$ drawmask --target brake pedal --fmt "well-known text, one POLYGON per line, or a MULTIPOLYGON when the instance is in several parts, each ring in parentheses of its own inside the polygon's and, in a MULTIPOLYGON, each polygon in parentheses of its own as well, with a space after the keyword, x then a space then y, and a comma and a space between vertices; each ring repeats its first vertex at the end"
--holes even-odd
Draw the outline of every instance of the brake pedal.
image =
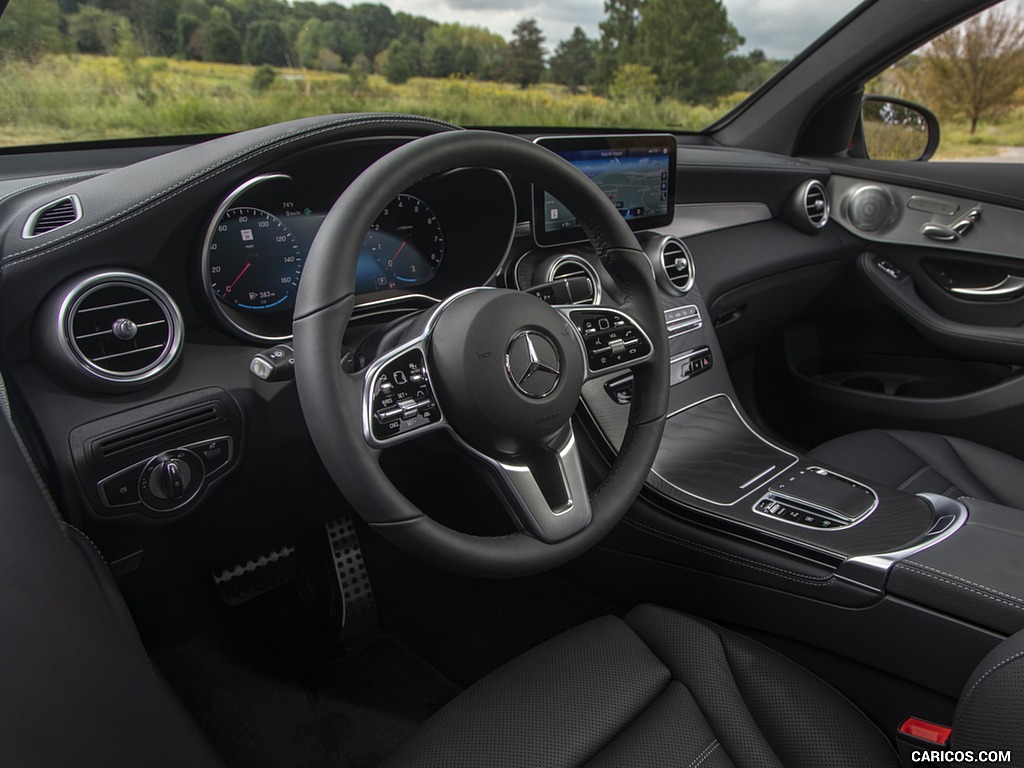
POLYGON ((286 545, 278 549, 254 559, 250 559, 233 567, 212 574, 215 585, 221 597, 228 606, 236 606, 291 581, 296 569, 295 547, 286 545))

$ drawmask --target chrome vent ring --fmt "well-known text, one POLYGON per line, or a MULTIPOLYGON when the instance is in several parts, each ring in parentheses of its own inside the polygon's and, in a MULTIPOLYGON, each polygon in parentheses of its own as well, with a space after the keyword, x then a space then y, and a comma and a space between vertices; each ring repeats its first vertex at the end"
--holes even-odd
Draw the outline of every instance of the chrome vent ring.
POLYGON ((99 273, 76 283, 61 302, 58 320, 60 339, 69 358, 90 377, 113 383, 137 384, 159 377, 175 361, 181 349, 183 321, 178 307, 163 288, 141 275, 125 272, 99 273))
POLYGON ((591 298, 573 302, 574 304, 589 305, 600 303, 603 295, 600 280, 593 266, 582 257, 570 254, 566 254, 555 259, 547 269, 545 279, 548 282, 579 277, 586 277, 593 284, 593 294, 591 298))
POLYGON ((692 288, 695 277, 693 258, 684 242, 680 239, 675 237, 667 237, 661 242, 658 252, 658 261, 668 282, 681 293, 686 293, 692 288))

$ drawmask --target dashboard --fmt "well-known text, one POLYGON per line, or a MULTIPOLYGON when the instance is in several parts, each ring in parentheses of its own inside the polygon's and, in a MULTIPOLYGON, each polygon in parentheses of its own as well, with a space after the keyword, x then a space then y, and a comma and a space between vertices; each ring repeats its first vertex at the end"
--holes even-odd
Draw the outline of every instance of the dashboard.
MULTIPOLYGON (((0 178, 0 311, 5 379, 34 456, 70 521, 89 532, 121 575, 143 592, 262 545, 267 546, 322 521, 321 498, 344 504, 312 447, 292 381, 254 376, 250 367, 259 355, 288 356, 295 296, 311 244, 338 197, 375 160, 410 139, 454 128, 430 119, 394 116, 340 116, 272 126, 177 149, 152 147, 126 162, 124 151, 54 153, 52 174, 41 154, 33 176, 0 178)), ((420 312, 467 288, 485 285, 533 291, 555 303, 602 303, 613 282, 589 243, 538 246, 529 222, 532 196, 530 180, 484 168, 457 168, 419 182, 392 199, 363 236, 353 317, 344 346, 357 353, 388 347, 420 312), (567 286, 578 294, 546 296, 567 286)), ((763 261, 733 255, 716 240, 749 231, 755 241, 768 237, 802 259, 831 259, 834 242, 809 237, 774 217, 798 183, 808 178, 807 167, 767 158, 756 189, 735 187, 722 199, 721 166, 732 158, 729 152, 683 147, 670 182, 653 176, 654 209, 668 198, 640 237, 664 293, 666 311, 687 313, 702 295, 708 303, 768 267, 763 261), (680 195, 672 207, 670 196, 678 175, 680 195), (698 258, 702 274, 699 291, 693 282, 698 258), (675 209, 675 219, 665 224, 665 209, 675 209)), ((399 473, 432 466, 418 444, 386 452, 414 454, 399 473)), ((678 321, 697 327, 712 320, 707 309, 678 321)), ((689 353, 682 335, 673 353, 689 353)), ((622 393, 599 391, 603 403, 622 393)))

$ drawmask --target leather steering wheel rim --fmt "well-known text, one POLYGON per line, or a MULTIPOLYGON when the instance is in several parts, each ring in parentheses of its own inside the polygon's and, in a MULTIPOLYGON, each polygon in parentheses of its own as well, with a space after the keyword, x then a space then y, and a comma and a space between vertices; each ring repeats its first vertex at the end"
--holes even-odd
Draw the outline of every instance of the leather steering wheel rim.
POLYGON ((402 549, 438 567, 474 576, 505 577, 528 575, 563 564, 592 547, 616 525, 640 491, 655 458, 663 431, 668 395, 668 339, 651 265, 621 215, 594 183, 559 156, 524 139, 485 131, 453 131, 416 139, 384 156, 356 179, 337 200, 322 225, 308 254, 298 292, 293 324, 296 380, 303 412, 315 446, 337 486, 367 523, 402 549), (584 528, 565 540, 549 544, 525 532, 493 537, 471 535, 448 528, 424 514, 392 485, 379 464, 379 451, 368 444, 363 432, 363 374, 346 373, 339 361, 344 334, 354 306, 356 265, 363 239, 379 212, 398 194, 426 177, 459 167, 492 168, 525 177, 547 189, 575 213, 615 284, 619 309, 629 312, 646 332, 653 346, 650 358, 634 367, 634 389, 627 429, 615 461, 600 484, 589 493, 592 518, 584 528))

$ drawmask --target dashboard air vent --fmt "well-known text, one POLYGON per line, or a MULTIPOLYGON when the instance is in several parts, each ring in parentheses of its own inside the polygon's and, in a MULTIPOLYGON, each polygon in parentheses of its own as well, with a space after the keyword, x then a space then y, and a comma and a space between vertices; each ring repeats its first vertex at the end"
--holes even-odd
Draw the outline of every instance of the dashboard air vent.
POLYGON ((659 254, 659 260, 665 275, 670 283, 681 292, 685 293, 692 287, 694 279, 694 267, 692 257, 684 242, 678 238, 668 237, 661 244, 659 254))
POLYGON ((807 185, 804 195, 804 206, 807 217, 813 226, 819 228, 828 223, 830 208, 827 194, 820 182, 814 181, 807 185))
POLYGON ((186 435, 228 420, 223 404, 216 399, 207 402, 160 416, 102 436, 92 441, 89 451, 94 462, 102 462, 118 456, 138 450, 162 441, 166 442, 182 435, 186 435))
POLYGON ((61 305, 60 327, 63 341, 74 360, 89 375, 109 382, 136 383, 152 379, 164 372, 177 357, 182 341, 182 320, 178 308, 164 290, 148 279, 131 273, 101 273, 83 281, 73 288, 61 305))
POLYGON ((547 271, 547 281, 552 282, 558 280, 583 277, 588 279, 593 287, 592 291, 583 298, 573 300, 573 304, 589 305, 599 303, 601 299, 601 289, 600 282, 594 268, 582 258, 577 256, 567 255, 554 260, 547 271))
POLYGON ((82 210, 79 198, 75 195, 70 195, 51 202, 33 212, 27 220, 22 233, 23 238, 28 239, 35 238, 76 222, 82 217, 82 210))
POLYGON ((784 212, 784 217, 786 221, 797 229, 808 234, 814 234, 822 230, 830 220, 831 206, 827 190, 821 182, 815 179, 811 179, 801 183, 792 194, 787 202, 784 212))

